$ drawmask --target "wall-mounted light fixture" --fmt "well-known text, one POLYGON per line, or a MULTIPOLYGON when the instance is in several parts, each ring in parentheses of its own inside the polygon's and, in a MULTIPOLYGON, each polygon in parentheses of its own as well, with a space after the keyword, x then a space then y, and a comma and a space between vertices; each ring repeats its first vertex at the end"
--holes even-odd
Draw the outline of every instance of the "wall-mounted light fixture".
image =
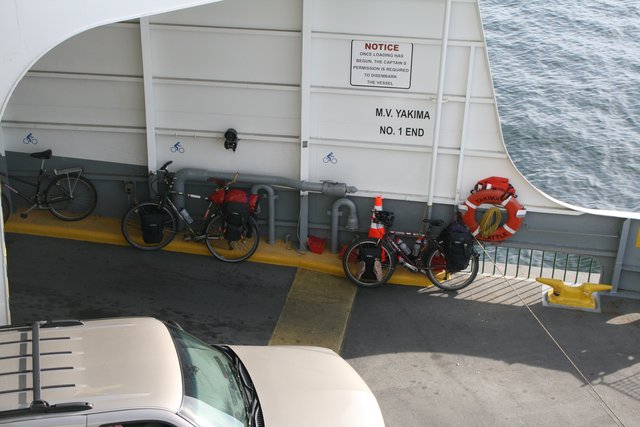
POLYGON ((238 143, 238 139, 237 132, 234 128, 230 128, 225 131, 224 136, 225 141, 224 144, 225 149, 232 149, 235 153, 238 143))

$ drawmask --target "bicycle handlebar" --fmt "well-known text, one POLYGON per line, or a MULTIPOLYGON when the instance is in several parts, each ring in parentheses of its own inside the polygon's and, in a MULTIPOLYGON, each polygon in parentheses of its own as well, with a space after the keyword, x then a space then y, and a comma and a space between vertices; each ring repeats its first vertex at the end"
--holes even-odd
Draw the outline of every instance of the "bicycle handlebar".
POLYGON ((169 165, 173 163, 173 161, 169 160, 171 161, 168 161, 159 168, 159 170, 166 171, 166 169, 169 165))

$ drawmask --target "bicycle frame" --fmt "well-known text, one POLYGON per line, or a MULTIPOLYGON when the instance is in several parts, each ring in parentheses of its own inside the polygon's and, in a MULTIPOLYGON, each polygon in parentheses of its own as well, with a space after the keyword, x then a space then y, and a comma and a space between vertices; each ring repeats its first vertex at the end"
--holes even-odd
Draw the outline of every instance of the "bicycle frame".
POLYGON ((424 233, 407 232, 388 230, 381 239, 391 247, 394 253, 393 255, 399 257, 400 264, 415 272, 425 272, 415 265, 415 259, 410 257, 402 250, 396 242, 394 237, 397 236, 409 237, 418 239, 419 238, 422 240, 420 250, 417 259, 424 253, 425 248, 430 243, 435 243, 434 239, 430 237, 428 230, 424 233))
MULTIPOLYGON (((2 174, 4 178, 1 182, 2 186, 32 205, 25 211, 21 214, 26 214, 35 209, 44 210, 49 210, 50 208, 43 200, 43 184, 50 174, 44 167, 45 161, 43 158, 37 177, 36 183, 23 179, 19 177, 2 174), (9 179, 35 188, 33 196, 26 195, 7 183, 9 179)), ((77 167, 58 170, 53 168, 53 175, 56 176, 66 175, 70 183, 70 188, 72 194, 75 189, 77 182, 83 171, 82 167, 77 167), (73 178, 73 186, 70 182, 73 178)))

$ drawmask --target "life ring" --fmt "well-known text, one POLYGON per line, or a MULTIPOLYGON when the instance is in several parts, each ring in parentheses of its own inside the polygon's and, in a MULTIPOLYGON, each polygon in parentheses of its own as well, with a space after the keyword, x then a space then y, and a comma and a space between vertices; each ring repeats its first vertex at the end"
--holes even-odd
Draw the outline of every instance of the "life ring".
POLYGON ((463 222, 469 229, 474 236, 479 240, 495 242, 500 242, 515 234, 521 225, 526 214, 524 207, 516 200, 515 196, 507 193, 501 190, 487 189, 472 193, 468 198, 463 205, 459 206, 460 211, 463 211, 463 222), (476 209, 483 204, 491 204, 504 207, 507 211, 508 217, 505 223, 488 236, 482 236, 480 233, 480 226, 476 218, 476 209))

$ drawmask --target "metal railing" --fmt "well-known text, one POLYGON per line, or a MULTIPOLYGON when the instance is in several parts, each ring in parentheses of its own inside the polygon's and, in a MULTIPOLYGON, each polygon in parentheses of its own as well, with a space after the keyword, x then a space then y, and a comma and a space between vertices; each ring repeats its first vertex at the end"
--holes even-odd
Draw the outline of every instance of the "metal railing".
POLYGON ((506 247, 494 245, 485 245, 484 250, 479 249, 480 257, 480 274, 497 275, 503 273, 508 277, 531 279, 538 277, 543 277, 560 279, 568 283, 581 283, 585 282, 598 283, 602 271, 599 262, 594 258, 588 256, 548 251, 506 247))

